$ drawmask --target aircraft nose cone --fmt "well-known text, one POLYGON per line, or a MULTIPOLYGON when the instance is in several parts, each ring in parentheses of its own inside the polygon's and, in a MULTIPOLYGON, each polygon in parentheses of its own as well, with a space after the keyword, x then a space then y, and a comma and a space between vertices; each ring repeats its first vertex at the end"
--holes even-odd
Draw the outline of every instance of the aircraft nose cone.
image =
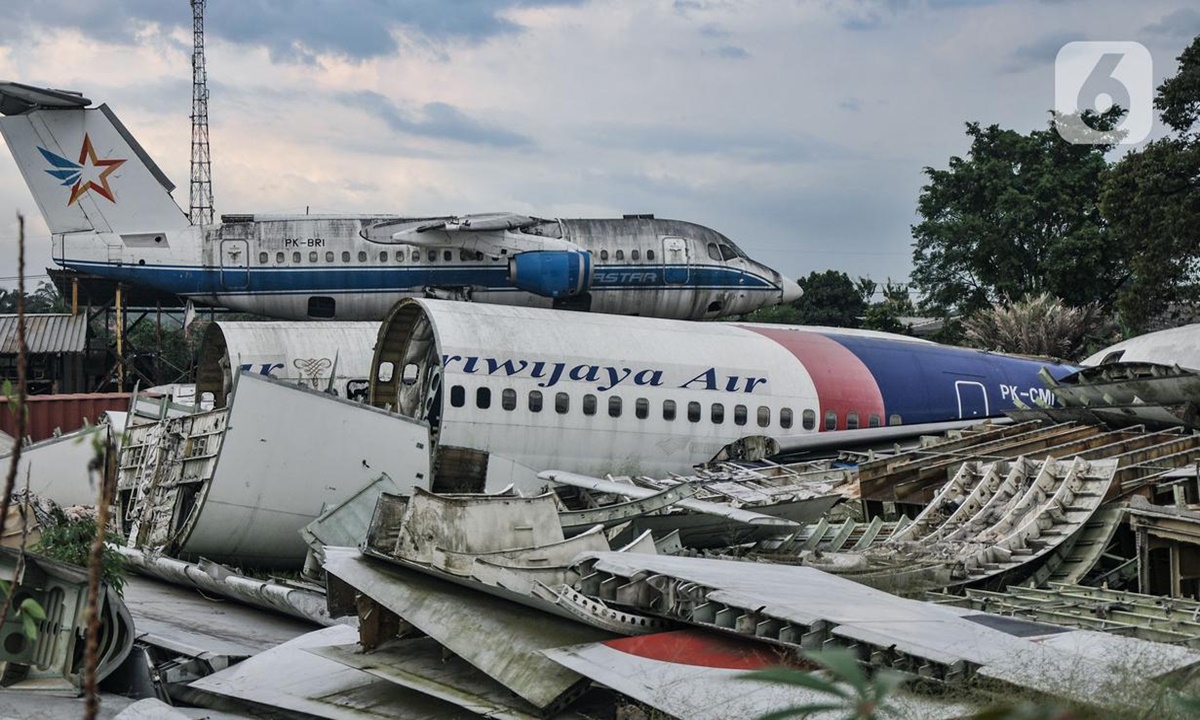
POLYGON ((781 300, 782 304, 789 304, 794 302, 801 298, 803 291, 797 283, 785 277, 781 277, 781 300))

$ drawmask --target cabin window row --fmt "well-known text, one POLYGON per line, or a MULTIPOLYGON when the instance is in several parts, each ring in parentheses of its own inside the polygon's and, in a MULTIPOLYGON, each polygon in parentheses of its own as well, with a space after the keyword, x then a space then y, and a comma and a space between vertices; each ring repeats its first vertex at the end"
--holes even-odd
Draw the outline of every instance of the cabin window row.
MULTIPOLYGON (((379 263, 386 263, 393 259, 397 263, 421 263, 423 251, 416 249, 410 250, 380 251, 377 256, 379 263)), ((455 253, 451 250, 430 249, 424 252, 424 257, 429 263, 439 261, 450 262, 454 261, 455 253)), ((338 256, 334 251, 308 251, 307 256, 307 263, 316 264, 322 261, 326 263, 334 263, 338 256)), ((358 262, 365 263, 372 258, 368 252, 360 250, 353 254, 349 251, 341 251, 340 256, 341 264, 349 263, 356 258, 358 262)), ((483 253, 464 250, 458 250, 458 260, 465 262, 483 260, 483 253)), ((297 250, 290 253, 291 264, 302 264, 305 260, 306 254, 297 250)), ((288 262, 288 253, 278 250, 275 254, 275 264, 284 264, 288 262)), ((269 264, 270 256, 269 252, 261 251, 258 256, 260 266, 269 264)))
MULTIPOLYGON (((529 412, 541 413, 552 400, 554 412, 565 415, 571 412, 572 397, 566 392, 548 393, 532 389, 526 396, 525 405, 529 412)), ((688 401, 682 409, 688 422, 698 423, 704 420, 716 425, 723 424, 727 417, 726 406, 722 403, 711 403, 706 407, 698 401, 688 401)), ((609 417, 620 418, 626 410, 624 398, 611 394, 603 404, 595 394, 587 393, 580 400, 580 409, 585 416, 595 416, 602 406, 609 417)), ((773 419, 773 409, 764 405, 754 409, 742 404, 732 406, 732 424, 745 427, 752 419, 758 427, 770 427, 773 419)), ((493 390, 487 387, 480 387, 475 389, 474 406, 479 409, 490 409, 493 403, 493 390)), ((450 387, 450 404, 457 409, 467 405, 467 389, 460 384, 450 387)), ((516 390, 509 388, 500 392, 500 407, 506 411, 517 410, 518 395, 516 390)), ((633 414, 638 419, 648 419, 652 413, 649 399, 640 397, 633 400, 633 414)), ((666 421, 675 421, 681 410, 676 402, 668 399, 661 402, 661 418, 666 421)), ((791 429, 794 423, 794 410, 785 407, 780 409, 775 419, 781 429, 791 429)), ((808 430, 814 429, 816 414, 811 410, 805 410, 802 416, 803 427, 808 430)))
MULTIPOLYGON (((616 249, 611 255, 612 259, 616 261, 624 261, 626 257, 625 249, 616 249)), ((634 248, 629 251, 628 258, 631 261, 638 261, 642 258, 642 253, 640 249, 634 248)), ((599 251, 599 257, 602 262, 607 262, 610 258, 610 251, 606 248, 599 251)), ((646 261, 653 261, 657 258, 654 249, 647 249, 644 254, 646 261)))
MULTIPOLYGON (((725 403, 712 403, 706 408, 699 401, 688 401, 683 409, 688 422, 698 423, 706 418, 713 425, 723 424, 727 416, 725 403)), ((530 412, 542 412, 548 399, 542 391, 533 390, 528 392, 526 406, 530 412)), ((732 407, 732 423, 737 426, 744 426, 750 423, 751 414, 749 406, 737 404, 732 407)), ((601 406, 596 395, 588 393, 582 397, 580 406, 584 416, 595 416, 601 406)), ((568 414, 571 410, 571 396, 564 392, 553 393, 553 407, 557 414, 568 414)), ((475 408, 488 410, 492 405, 492 389, 487 387, 478 387, 475 392, 475 408)), ((451 407, 464 408, 468 402, 465 386, 453 385, 450 391, 451 407)), ((772 409, 766 405, 757 407, 753 415, 757 427, 770 427, 772 422, 772 409)), ((510 388, 501 391, 500 406, 505 411, 517 410, 518 393, 510 388)), ((681 410, 675 400, 662 400, 661 416, 664 421, 675 421, 681 410)), ((606 407, 607 415, 614 418, 621 417, 624 411, 622 396, 613 395, 608 397, 606 407)), ((794 423, 794 410, 785 406, 778 411, 777 422, 780 429, 791 429, 794 423)), ((650 415, 650 401, 646 398, 635 398, 633 411, 636 419, 648 419, 650 415)), ((816 429, 817 415, 813 409, 804 409, 801 414, 801 427, 805 430, 816 429)), ((863 428, 861 415, 853 410, 845 413, 845 429, 863 428)), ((837 430, 839 418, 837 411, 829 410, 823 416, 823 430, 837 430)), ((874 428, 882 426, 882 416, 871 412, 866 419, 866 427, 874 428)), ((900 414, 891 414, 888 419, 888 425, 900 425, 902 421, 900 414)))

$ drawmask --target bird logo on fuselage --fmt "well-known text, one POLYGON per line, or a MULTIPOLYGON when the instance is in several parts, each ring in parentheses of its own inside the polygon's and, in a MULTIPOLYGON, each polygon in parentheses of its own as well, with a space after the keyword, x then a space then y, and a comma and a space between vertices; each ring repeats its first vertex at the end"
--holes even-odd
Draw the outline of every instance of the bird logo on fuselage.
POLYGON ((61 182, 64 187, 71 186, 71 192, 67 205, 73 205, 85 192, 92 191, 111 202, 116 201, 109 183, 109 176, 127 160, 125 159, 98 159, 89 135, 85 134, 77 163, 39 146, 38 150, 53 167, 44 171, 61 182))

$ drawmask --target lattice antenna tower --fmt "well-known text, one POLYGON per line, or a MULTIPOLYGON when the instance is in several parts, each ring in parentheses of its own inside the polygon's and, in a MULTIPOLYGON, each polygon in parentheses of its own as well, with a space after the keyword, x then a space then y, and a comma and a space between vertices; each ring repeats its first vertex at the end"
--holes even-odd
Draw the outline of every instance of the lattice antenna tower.
POLYGON ((206 0, 190 0, 193 13, 193 30, 194 46, 192 60, 193 84, 190 197, 189 218, 193 224, 208 225, 213 222, 213 199, 208 120, 208 95, 204 53, 204 12, 206 0))

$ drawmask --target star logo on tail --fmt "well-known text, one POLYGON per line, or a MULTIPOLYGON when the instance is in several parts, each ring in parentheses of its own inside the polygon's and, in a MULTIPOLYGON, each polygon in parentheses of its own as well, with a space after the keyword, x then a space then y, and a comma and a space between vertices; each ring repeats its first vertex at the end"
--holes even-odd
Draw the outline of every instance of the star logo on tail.
POLYGON ((108 179, 109 175, 124 163, 127 159, 98 159, 88 134, 85 135, 77 163, 39 146, 38 150, 53 167, 44 171, 61 182, 62 187, 71 186, 71 192, 67 205, 73 205, 82 195, 90 190, 111 202, 116 203, 108 179))

